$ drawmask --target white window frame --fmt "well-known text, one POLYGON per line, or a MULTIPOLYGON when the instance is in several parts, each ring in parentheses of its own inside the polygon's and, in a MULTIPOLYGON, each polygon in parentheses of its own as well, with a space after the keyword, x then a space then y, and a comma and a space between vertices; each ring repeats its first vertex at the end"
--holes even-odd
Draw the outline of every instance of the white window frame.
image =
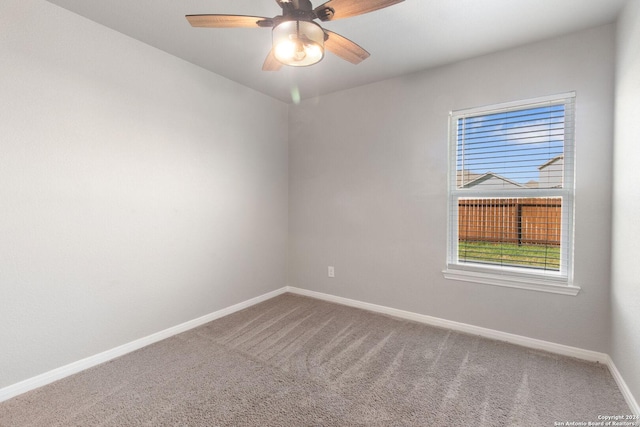
POLYGON ((491 285, 510 287, 568 295, 577 295, 581 289, 573 283, 574 206, 575 176, 575 92, 561 94, 482 107, 452 111, 449 116, 449 167, 447 265, 443 272, 444 278, 491 285), (457 188, 457 125, 458 119, 474 116, 493 114, 497 112, 531 108, 560 103, 571 105, 565 111, 564 167, 563 188, 520 189, 498 190, 482 190, 471 188, 457 188), (559 271, 511 266, 494 266, 466 261, 458 263, 458 199, 463 198, 517 198, 520 197, 562 197, 561 261, 559 271))

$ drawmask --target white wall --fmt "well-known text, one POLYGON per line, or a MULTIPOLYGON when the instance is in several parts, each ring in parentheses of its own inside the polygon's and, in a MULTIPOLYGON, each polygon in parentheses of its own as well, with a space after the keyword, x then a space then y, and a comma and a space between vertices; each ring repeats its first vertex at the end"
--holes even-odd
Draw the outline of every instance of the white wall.
POLYGON ((287 105, 246 88, 40 0, 2 0, 0 10, 0 388, 262 294, 286 285, 287 217, 287 105))
POLYGON ((638 164, 640 155, 640 0, 631 0, 621 14, 618 25, 616 87, 616 106, 614 161, 613 213, 612 278, 612 309, 613 327, 611 356, 637 401, 640 397, 640 223, 640 194, 638 164))
POLYGON ((610 328, 610 201, 612 152, 615 30, 613 24, 579 33, 313 99, 290 109, 289 285, 596 351, 608 352, 610 328), (576 90, 577 177, 575 263, 575 284, 583 288, 575 297, 447 280, 441 274, 446 262, 447 210, 447 121, 449 111, 576 90), (328 265, 335 266, 336 279, 326 278, 328 265))

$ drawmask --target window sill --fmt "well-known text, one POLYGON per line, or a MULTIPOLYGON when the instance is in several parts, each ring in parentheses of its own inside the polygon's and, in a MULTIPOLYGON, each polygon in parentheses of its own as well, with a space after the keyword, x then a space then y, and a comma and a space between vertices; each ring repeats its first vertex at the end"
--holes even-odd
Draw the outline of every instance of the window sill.
POLYGON ((567 283, 566 281, 557 280, 540 277, 530 277, 511 274, 499 274, 465 270, 461 270, 449 268, 443 271, 444 278, 448 279, 478 283, 496 286, 508 287, 529 290, 575 296, 578 294, 581 288, 567 283))

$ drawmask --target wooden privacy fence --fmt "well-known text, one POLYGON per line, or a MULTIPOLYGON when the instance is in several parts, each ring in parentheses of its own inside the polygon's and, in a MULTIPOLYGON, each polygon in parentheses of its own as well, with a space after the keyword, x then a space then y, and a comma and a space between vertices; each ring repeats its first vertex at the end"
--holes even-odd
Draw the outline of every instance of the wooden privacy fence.
POLYGON ((460 199, 458 206, 458 236, 460 241, 479 241, 488 242, 559 246, 561 239, 561 222, 562 198, 503 198, 481 199, 460 199))

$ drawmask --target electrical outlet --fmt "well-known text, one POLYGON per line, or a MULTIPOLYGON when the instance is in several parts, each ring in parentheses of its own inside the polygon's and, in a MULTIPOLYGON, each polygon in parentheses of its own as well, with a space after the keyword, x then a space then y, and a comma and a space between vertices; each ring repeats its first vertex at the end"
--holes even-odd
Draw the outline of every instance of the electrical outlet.
POLYGON ((328 266, 328 277, 333 278, 335 277, 335 270, 333 266, 328 266))

